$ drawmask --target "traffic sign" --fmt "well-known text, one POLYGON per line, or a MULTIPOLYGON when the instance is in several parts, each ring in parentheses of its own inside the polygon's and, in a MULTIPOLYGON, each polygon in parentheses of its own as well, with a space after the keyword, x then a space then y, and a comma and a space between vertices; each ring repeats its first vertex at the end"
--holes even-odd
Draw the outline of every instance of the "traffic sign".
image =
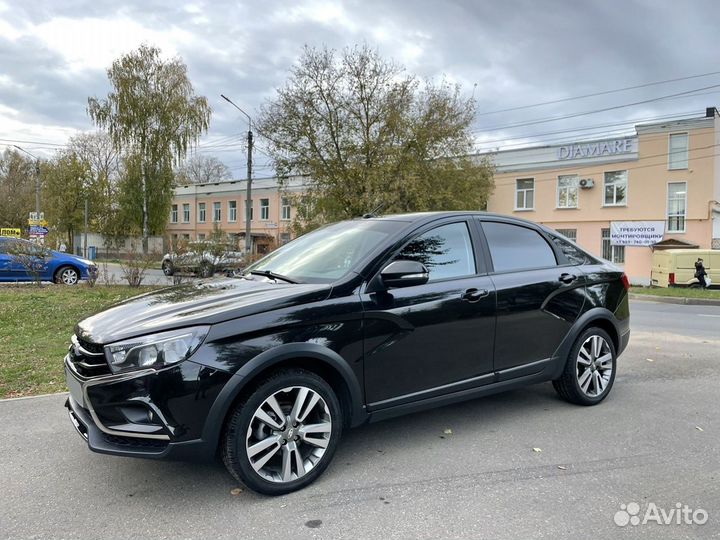
POLYGON ((29 233, 29 234, 33 236, 43 236, 47 235, 49 231, 47 227, 36 225, 30 226, 29 233))

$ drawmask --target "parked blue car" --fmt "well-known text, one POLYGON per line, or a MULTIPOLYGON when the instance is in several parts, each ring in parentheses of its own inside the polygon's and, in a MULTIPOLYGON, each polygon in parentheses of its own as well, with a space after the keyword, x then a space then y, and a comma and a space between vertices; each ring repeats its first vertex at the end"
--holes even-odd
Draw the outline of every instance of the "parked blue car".
POLYGON ((70 285, 77 284, 80 280, 97 277, 97 266, 88 260, 65 253, 48 249, 23 239, 8 237, 0 237, 0 282, 32 281, 34 277, 28 270, 27 266, 34 268, 38 273, 41 280, 70 285), (23 256, 17 256, 20 252, 23 256))

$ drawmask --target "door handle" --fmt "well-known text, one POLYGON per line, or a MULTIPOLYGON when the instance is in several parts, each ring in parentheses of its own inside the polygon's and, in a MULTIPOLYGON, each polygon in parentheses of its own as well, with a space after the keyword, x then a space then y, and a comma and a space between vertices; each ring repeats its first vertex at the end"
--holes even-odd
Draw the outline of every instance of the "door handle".
POLYGON ((571 283, 577 279, 577 276, 572 274, 567 273, 563 273, 558 277, 559 281, 566 284, 570 284, 571 283))
POLYGON ((472 303, 476 302, 489 295, 489 290, 485 289, 470 288, 463 292, 460 299, 472 303))

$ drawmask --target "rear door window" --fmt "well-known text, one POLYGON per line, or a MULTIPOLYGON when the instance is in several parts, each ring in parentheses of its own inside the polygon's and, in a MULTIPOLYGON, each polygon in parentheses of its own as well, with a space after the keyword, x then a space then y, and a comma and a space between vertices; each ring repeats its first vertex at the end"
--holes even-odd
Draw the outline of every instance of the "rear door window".
POLYGON ((498 222, 482 222, 482 228, 487 240, 495 272, 502 272, 523 270, 556 266, 557 262, 553 249, 543 236, 533 229, 513 224, 498 222))

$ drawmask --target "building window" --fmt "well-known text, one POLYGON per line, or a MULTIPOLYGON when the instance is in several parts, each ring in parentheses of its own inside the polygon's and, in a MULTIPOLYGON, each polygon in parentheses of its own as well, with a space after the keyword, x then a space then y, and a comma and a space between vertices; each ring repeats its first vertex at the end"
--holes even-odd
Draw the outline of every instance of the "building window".
POLYGON ((291 212, 290 199, 287 197, 283 197, 281 200, 281 220, 286 221, 291 220, 291 212))
POLYGON ((626 206, 627 202, 627 189, 628 179, 627 170, 619 171, 605 172, 604 177, 604 206, 626 206))
POLYGON ((171 223, 177 223, 178 221, 178 205, 174 203, 171 207, 171 223))
POLYGON ((526 179, 516 179, 516 205, 515 210, 530 210, 534 209, 534 178, 528 178, 526 179))
POLYGON ((284 232, 280 234, 280 245, 283 245, 291 241, 291 237, 290 233, 286 232, 284 232))
POLYGON ((249 206, 250 218, 251 222, 254 218, 254 215, 253 200, 247 201, 246 199, 245 204, 246 211, 244 215, 244 219, 247 220, 247 210, 249 206))
POLYGON ((688 135, 687 133, 669 134, 669 154, 668 169, 672 170, 679 169, 688 169, 688 150, 689 146, 688 135))
POLYGON ((557 232, 567 238, 573 241, 573 242, 577 242, 577 229, 556 229, 557 232))
POLYGON ((577 175, 562 175, 558 177, 557 194, 557 208, 578 208, 578 192, 579 180, 577 175))
POLYGON ((216 223, 221 221, 221 202, 214 202, 213 205, 213 222, 217 222, 216 223))
POLYGON ((668 232, 684 233, 686 229, 685 223, 687 211, 687 182, 669 182, 668 185, 667 225, 668 232))
POLYGON ((182 237, 184 241, 185 240, 190 240, 190 234, 188 233, 183 233, 182 237))
POLYGON ((183 204, 183 223, 189 223, 190 221, 190 204, 183 204))
POLYGON ((198 233, 197 236, 197 240, 200 241, 204 241, 206 237, 205 233, 198 233))
POLYGON ((228 204, 228 221, 231 222, 236 222, 237 220, 237 201, 229 201, 228 204))
POLYGON ((262 220, 268 220, 269 218, 269 199, 265 198, 261 198, 263 199, 260 199, 260 213, 261 211, 260 218, 262 220))
POLYGON ((611 241, 610 228, 602 228, 602 256, 603 258, 612 262, 621 264, 625 262, 625 246, 612 246, 611 241))
POLYGON ((198 222, 203 223, 206 221, 206 203, 202 202, 204 203, 198 203, 198 222))

